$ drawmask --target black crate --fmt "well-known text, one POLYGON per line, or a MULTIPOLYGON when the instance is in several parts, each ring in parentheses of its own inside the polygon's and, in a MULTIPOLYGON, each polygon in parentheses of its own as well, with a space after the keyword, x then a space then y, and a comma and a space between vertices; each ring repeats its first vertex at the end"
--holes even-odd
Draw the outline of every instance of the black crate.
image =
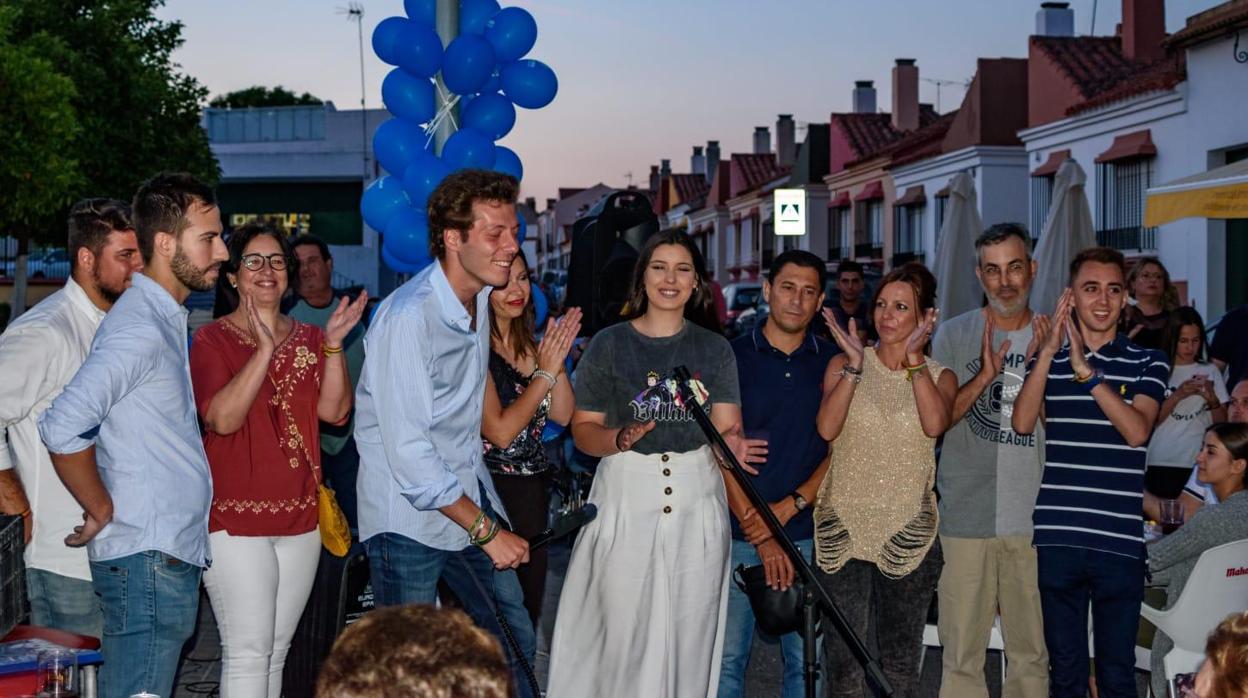
POLYGON ((24 528, 23 517, 0 515, 0 637, 6 636, 11 629, 26 619, 28 612, 28 599, 23 558, 24 550, 24 528))

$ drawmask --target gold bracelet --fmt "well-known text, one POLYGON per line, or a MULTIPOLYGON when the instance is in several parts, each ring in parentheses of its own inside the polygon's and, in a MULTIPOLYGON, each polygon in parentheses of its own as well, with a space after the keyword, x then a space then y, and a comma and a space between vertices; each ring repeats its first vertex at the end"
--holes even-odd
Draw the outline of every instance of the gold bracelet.
POLYGON ((903 368, 907 373, 906 380, 912 382, 915 374, 921 372, 927 365, 925 361, 915 366, 907 366, 903 364, 903 368))
POLYGON ((340 346, 336 347, 332 347, 327 344, 322 344, 321 351, 324 357, 329 357, 336 354, 342 353, 344 347, 340 346))

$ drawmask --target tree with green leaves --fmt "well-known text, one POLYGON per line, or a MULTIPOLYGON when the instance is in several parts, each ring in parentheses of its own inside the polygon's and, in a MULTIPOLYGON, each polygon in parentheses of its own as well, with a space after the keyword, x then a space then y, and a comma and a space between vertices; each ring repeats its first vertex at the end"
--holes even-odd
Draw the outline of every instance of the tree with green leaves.
POLYGON ((324 101, 306 92, 298 95, 280 85, 272 88, 267 88, 263 86, 254 86, 215 97, 209 103, 209 107, 222 108, 278 107, 285 106, 320 105, 324 101))
POLYGON ((186 171, 214 185, 221 173, 199 120, 208 91, 192 77, 180 73, 170 54, 183 43, 181 22, 159 20, 154 13, 164 0, 0 0, 0 7, 11 11, 10 39, 17 44, 39 37, 46 37, 41 56, 72 82, 74 94, 70 100, 80 128, 77 137, 64 139, 50 150, 30 146, 32 157, 56 155, 76 164, 72 185, 58 208, 46 210, 30 232, 36 242, 64 245, 67 202, 90 196, 106 196, 129 200, 140 183, 159 171, 186 171))
POLYGON ((0 133, 5 134, 0 140, 0 230, 18 240, 17 278, 11 303, 17 313, 25 307, 25 257, 31 236, 51 213, 62 209, 71 202, 82 181, 74 147, 81 130, 73 104, 77 95, 72 81, 59 72, 47 55, 57 50, 56 40, 41 32, 18 40, 14 35, 15 10, 0 4, 0 133))

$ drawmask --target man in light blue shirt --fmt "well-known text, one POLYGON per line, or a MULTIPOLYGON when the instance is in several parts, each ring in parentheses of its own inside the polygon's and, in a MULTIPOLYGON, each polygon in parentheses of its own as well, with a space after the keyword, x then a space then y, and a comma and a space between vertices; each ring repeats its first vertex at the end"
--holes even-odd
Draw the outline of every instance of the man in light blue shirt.
POLYGON ((64 541, 71 546, 87 545, 93 585, 104 610, 103 667, 100 676, 100 695, 122 696, 145 692, 169 697, 182 646, 193 632, 198 609, 200 573, 210 560, 207 525, 212 486, 196 418, 189 373, 185 299, 191 291, 211 289, 228 254, 221 238, 221 219, 212 190, 187 174, 162 174, 143 184, 133 199, 133 218, 145 268, 101 323, 85 362, 39 421, 39 431, 59 476, 85 511, 83 524, 64 541))
POLYGON ((504 174, 466 169, 448 176, 429 198, 429 248, 435 261, 382 302, 365 337, 365 361, 356 396, 355 438, 361 459, 357 485, 360 536, 368 553, 373 588, 378 606, 435 602, 438 579, 445 579, 477 624, 495 633, 508 651, 518 696, 532 696, 522 664, 534 659, 535 638, 514 568, 528 560, 528 542, 505 529, 505 514, 483 460, 480 432, 489 341, 488 296, 492 286, 506 286, 517 250, 516 179, 504 174), (509 642, 496 618, 495 606, 505 618, 515 642, 509 642))

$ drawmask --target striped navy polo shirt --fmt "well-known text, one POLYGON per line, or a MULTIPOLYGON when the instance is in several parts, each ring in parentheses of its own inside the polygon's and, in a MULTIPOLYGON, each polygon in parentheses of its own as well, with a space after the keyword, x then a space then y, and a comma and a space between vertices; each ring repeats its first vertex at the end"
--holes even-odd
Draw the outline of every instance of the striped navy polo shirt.
MULTIPOLYGON (((1050 367, 1045 393, 1046 462, 1033 518, 1035 527, 1034 544, 1086 548, 1138 558, 1145 557, 1142 535, 1142 505, 1147 446, 1130 447, 1097 404, 1087 385, 1074 382, 1067 344, 1054 358, 1050 367)), ((1163 354, 1136 346, 1121 334, 1087 357, 1089 365, 1104 372, 1104 382, 1130 404, 1138 394, 1162 403, 1170 371, 1163 354)))

